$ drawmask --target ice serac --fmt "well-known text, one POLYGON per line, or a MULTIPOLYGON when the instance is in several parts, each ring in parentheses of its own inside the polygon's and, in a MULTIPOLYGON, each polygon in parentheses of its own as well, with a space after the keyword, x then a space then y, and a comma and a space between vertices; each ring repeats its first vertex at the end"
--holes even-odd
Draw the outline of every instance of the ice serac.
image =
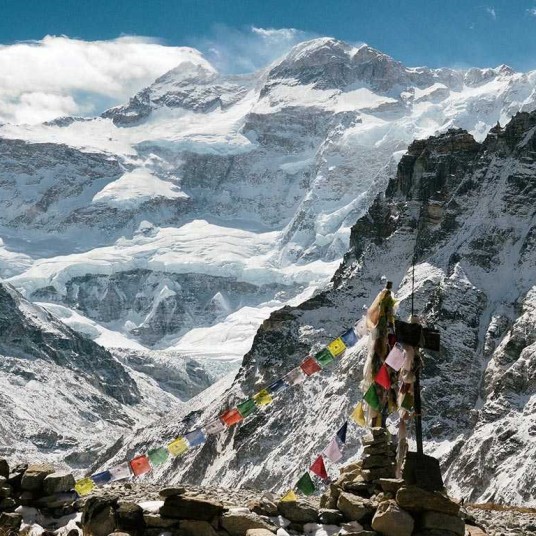
MULTIPOLYGON (((482 143, 460 128, 411 144, 384 192, 378 195, 365 216, 352 227, 350 247, 329 288, 296 307, 286 307, 274 313, 262 324, 233 384, 204 408, 201 399, 191 413, 177 416, 188 418, 183 430, 195 427, 280 377, 357 320, 380 288, 383 275, 394 281, 402 318, 409 314, 413 257, 415 261, 415 310, 424 320, 440 329, 442 345, 439 353, 424 352, 423 382, 425 451, 440 457, 446 481, 456 495, 472 501, 499 501, 534 505, 536 434, 534 424, 536 397, 534 350, 536 331, 534 326, 536 255, 536 112, 516 114, 505 128, 494 127, 482 143)), ((282 392, 268 409, 257 412, 243 424, 210 439, 206 445, 156 473, 164 481, 219 482, 223 485, 270 487, 281 490, 292 484, 325 446, 361 397, 358 389, 367 342, 363 339, 330 369, 309 378, 304 384, 282 392)), ((151 429, 145 429, 129 448, 117 451, 115 461, 155 439, 178 431, 166 419, 151 429)), ((352 426, 346 448, 347 456, 358 452, 360 431, 352 426)))

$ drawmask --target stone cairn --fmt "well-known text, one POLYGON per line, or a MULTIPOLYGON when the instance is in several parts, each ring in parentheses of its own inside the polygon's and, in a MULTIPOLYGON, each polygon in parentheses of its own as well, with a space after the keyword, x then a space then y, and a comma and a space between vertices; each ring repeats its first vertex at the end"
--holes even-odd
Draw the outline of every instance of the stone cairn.
POLYGON ((460 512, 460 506, 443 492, 425 490, 395 478, 395 448, 384 429, 374 427, 364 441, 364 454, 361 460, 341 468, 339 478, 330 484, 323 496, 294 501, 278 501, 272 493, 243 492, 242 502, 221 495, 186 487, 166 488, 159 492, 160 503, 152 503, 154 507, 141 506, 133 499, 125 500, 126 492, 136 486, 129 483, 116 487, 105 486, 89 497, 79 498, 73 490, 74 478, 70 473, 58 473, 49 465, 17 466, 10 472, 6 462, 0 459, 0 536, 18 536, 22 523, 21 506, 33 507, 52 523, 41 536, 129 536, 283 536, 313 533, 322 528, 329 528, 328 533, 350 536, 449 536, 486 535, 474 527, 466 527, 460 512), (67 519, 74 520, 66 526, 67 519))

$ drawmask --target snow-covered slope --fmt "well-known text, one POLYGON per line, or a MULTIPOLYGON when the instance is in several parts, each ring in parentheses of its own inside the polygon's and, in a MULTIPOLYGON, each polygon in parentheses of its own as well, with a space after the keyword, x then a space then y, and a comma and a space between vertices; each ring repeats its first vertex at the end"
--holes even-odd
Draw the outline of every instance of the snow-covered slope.
POLYGON ((163 364, 146 355, 139 365, 132 355, 113 356, 110 352, 74 331, 37 305, 29 302, 8 285, 0 285, 0 402, 2 418, 0 424, 0 454, 21 461, 36 458, 64 462, 77 467, 87 465, 100 447, 127 430, 179 409, 181 405, 180 397, 186 399, 207 387, 212 381, 194 361, 183 362, 182 369, 163 364))
POLYGON ((356 47, 326 37, 300 44, 279 61, 258 73, 227 77, 216 72, 202 57, 194 54, 123 105, 93 119, 65 118, 40 125, 0 125, 0 234, 0 269, 30 299, 67 306, 111 332, 119 333, 118 341, 199 356, 208 348, 211 359, 218 356, 236 366, 263 318, 303 292, 309 292, 328 281, 348 246, 351 226, 367 209, 411 141, 455 126, 467 128, 479 141, 497 121, 505 122, 515 111, 535 108, 536 73, 517 73, 508 68, 456 70, 407 67, 368 46, 356 47), (196 346, 206 334, 209 344, 196 346))
MULTIPOLYGON (((440 456, 447 484, 457 496, 480 501, 492 500, 535 505, 536 431, 534 424, 536 415, 536 330, 534 322, 536 282, 536 112, 517 114, 504 129, 495 127, 481 144, 465 131, 453 129, 444 134, 412 143, 400 162, 396 176, 352 228, 350 246, 330 288, 299 305, 274 312, 261 326, 236 378, 224 393, 208 392, 184 411, 124 438, 115 445, 113 460, 100 460, 105 465, 116 462, 191 430, 277 379, 355 322, 382 286, 383 275, 392 280, 401 303, 399 313, 404 318, 410 311, 412 260, 415 255, 415 311, 441 331, 441 353, 424 353, 423 391, 426 452, 440 456)), ((280 490, 295 482, 340 427, 360 397, 359 386, 367 343, 365 338, 333 366, 278 395, 272 405, 259 410, 244 423, 210 438, 207 443, 157 470, 156 477, 163 482, 218 482, 222 485, 269 487, 280 490)), ((352 427, 347 447, 347 456, 358 453, 360 429, 352 427)))

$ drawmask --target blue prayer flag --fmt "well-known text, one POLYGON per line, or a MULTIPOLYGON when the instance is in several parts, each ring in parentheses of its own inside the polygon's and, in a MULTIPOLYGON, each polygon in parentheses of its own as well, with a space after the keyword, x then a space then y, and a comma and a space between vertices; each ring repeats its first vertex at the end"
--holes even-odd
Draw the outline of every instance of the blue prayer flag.
POLYGON ((346 440, 348 424, 347 420, 339 430, 338 430, 336 435, 339 440, 342 444, 346 444, 346 440))
POLYGON ((353 328, 352 328, 348 330, 342 335, 341 334, 341 338, 347 347, 350 347, 356 344, 358 340, 357 336, 353 328))
POLYGON ((107 470, 102 472, 95 474, 90 477, 93 482, 97 485, 103 485, 109 482, 112 478, 112 477, 111 473, 107 470))
POLYGON ((186 439, 190 447, 198 446, 206 442, 206 438, 202 430, 199 428, 184 435, 184 439, 186 439))
POLYGON ((280 379, 270 384, 267 389, 270 394, 274 394, 288 387, 288 384, 282 379, 280 379))

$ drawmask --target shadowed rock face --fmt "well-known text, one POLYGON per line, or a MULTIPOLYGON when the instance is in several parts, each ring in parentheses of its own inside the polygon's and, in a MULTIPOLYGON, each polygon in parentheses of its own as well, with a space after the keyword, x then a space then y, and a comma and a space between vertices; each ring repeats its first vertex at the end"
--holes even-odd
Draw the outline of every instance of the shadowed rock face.
POLYGON ((0 284, 0 353, 34 361, 39 359, 52 362, 62 367, 75 371, 104 393, 117 400, 127 404, 132 404, 140 401, 140 394, 135 382, 120 363, 106 350, 92 341, 73 331, 44 310, 29 303, 11 288, 0 284))
MULTIPOLYGON (((536 255, 535 239, 536 173, 536 113, 520 113, 503 129, 495 128, 481 145, 465 132, 457 130, 413 143, 401 161, 396 175, 352 229, 350 248, 333 280, 333 287, 296 307, 284 307, 264 322, 230 390, 210 403, 206 410, 189 414, 189 428, 272 382, 354 323, 377 293, 384 275, 393 281, 400 302, 399 315, 406 318, 410 310, 412 261, 415 257, 415 312, 441 331, 441 353, 424 355, 423 391, 426 452, 431 455, 439 447, 446 481, 454 493, 475 500, 496 500, 531 503, 535 494, 534 475, 535 351, 536 330, 534 326, 536 255)), ((358 389, 367 343, 363 340, 330 369, 310 378, 304 385, 283 391, 267 411, 257 413, 240 426, 209 440, 206 445, 160 476, 166 479, 202 482, 217 478, 225 484, 283 488, 295 482, 297 474, 290 467, 299 467, 322 450, 361 396, 358 389)), ((358 453, 360 431, 351 428, 346 453, 358 453)), ((142 441, 171 427, 166 420, 147 432, 142 441)))

